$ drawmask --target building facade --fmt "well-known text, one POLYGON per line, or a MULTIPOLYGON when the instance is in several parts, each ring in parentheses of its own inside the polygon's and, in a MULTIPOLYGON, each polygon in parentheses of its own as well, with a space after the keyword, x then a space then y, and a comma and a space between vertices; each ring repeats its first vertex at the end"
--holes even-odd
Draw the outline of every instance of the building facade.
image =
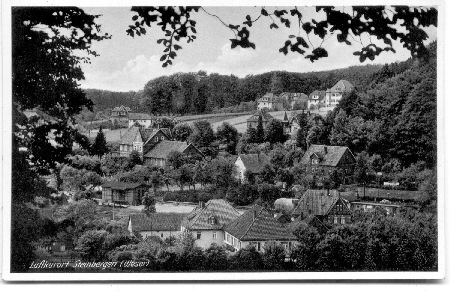
POLYGON ((340 101, 345 93, 351 92, 354 88, 354 87, 351 83, 346 80, 340 80, 331 88, 326 91, 325 98, 325 105, 328 107, 333 107, 337 105, 340 101))
POLYGON ((128 116, 129 116, 128 121, 128 127, 130 128, 135 125, 138 124, 138 125, 143 127, 148 128, 153 126, 154 122, 153 118, 148 114, 142 113, 129 113, 128 116))
POLYGON ((154 236, 158 237, 164 240, 169 237, 175 237, 179 235, 181 231, 181 221, 187 215, 178 213, 151 213, 149 214, 130 214, 128 222, 128 231, 132 234, 139 233, 143 239, 154 236))
POLYGON ((122 203, 130 205, 141 205, 142 198, 149 188, 148 186, 142 183, 131 183, 123 182, 111 181, 102 185, 102 202, 105 204, 114 202, 117 203, 122 203))
POLYGON ((265 165, 270 164, 270 158, 266 154, 263 153, 259 154, 242 154, 238 155, 235 162, 236 174, 236 178, 240 180, 241 182, 245 182, 246 176, 247 174, 253 175, 257 175, 261 173, 265 165))
POLYGON ((224 234, 223 227, 240 216, 239 212, 225 200, 221 199, 209 200, 205 205, 202 201, 182 222, 181 225, 181 231, 190 231, 196 240, 195 242, 196 246, 206 249, 213 243, 220 245, 224 245, 224 234))
POLYGON ((272 93, 266 93, 265 95, 257 100, 257 110, 261 110, 265 108, 269 110, 282 110, 283 108, 283 104, 280 98, 274 94, 272 93))

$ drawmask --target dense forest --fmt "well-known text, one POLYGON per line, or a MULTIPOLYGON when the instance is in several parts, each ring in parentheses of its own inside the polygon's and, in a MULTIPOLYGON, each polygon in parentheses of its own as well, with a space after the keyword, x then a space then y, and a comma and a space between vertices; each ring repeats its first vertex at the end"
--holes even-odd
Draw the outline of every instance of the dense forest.
MULTIPOLYGON (((315 90, 325 90, 332 87, 335 83, 342 79, 346 79, 358 88, 365 90, 374 80, 378 80, 382 65, 365 65, 327 71, 316 72, 298 73, 282 71, 276 71, 255 75, 248 75, 242 79, 232 75, 222 75, 215 73, 208 74, 203 71, 192 73, 178 73, 168 76, 163 76, 150 80, 141 91, 115 92, 93 89, 85 89, 87 97, 93 101, 95 112, 122 105, 130 107, 133 111, 157 114, 191 114, 212 113, 224 108, 233 107, 245 102, 254 101, 268 92, 280 93, 285 92, 301 92, 308 95, 315 90)), ((400 71, 409 66, 409 62, 388 65, 392 71, 400 71)))

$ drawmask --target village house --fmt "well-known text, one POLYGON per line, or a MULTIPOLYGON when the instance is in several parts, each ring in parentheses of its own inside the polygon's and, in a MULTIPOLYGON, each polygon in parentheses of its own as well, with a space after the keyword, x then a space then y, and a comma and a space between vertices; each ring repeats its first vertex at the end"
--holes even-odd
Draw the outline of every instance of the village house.
POLYGON ((236 178, 240 180, 240 181, 245 183, 246 175, 259 175, 262 171, 265 165, 270 164, 270 159, 264 152, 259 154, 240 154, 236 159, 235 164, 236 170, 237 168, 236 174, 236 178))
POLYGON ((148 150, 160 141, 169 139, 168 135, 163 129, 147 128, 134 126, 129 128, 122 137, 119 142, 119 155, 123 157, 129 157, 132 151, 137 151, 142 157, 148 150))
POLYGON ((351 92, 354 88, 354 87, 351 83, 346 80, 340 80, 331 88, 326 91, 325 98, 325 105, 328 107, 335 107, 340 101, 345 93, 351 92))
POLYGON ((116 107, 111 110, 111 121, 113 121, 114 123, 115 120, 120 121, 128 121, 128 116, 131 110, 129 107, 126 107, 122 105, 120 107, 116 107))
POLYGON ((181 222, 186 215, 182 213, 152 213, 148 214, 130 214, 128 221, 128 229, 131 234, 139 233, 143 239, 154 236, 164 239, 177 236, 181 231, 181 222))
POLYGON ((146 164, 158 166, 162 167, 166 165, 169 154, 173 151, 176 151, 184 154, 187 156, 203 156, 199 149, 192 144, 187 142, 176 141, 166 140, 161 140, 147 151, 144 155, 144 160, 146 164))
POLYGON ((103 204, 113 203, 117 203, 131 205, 141 205, 142 198, 149 188, 146 184, 140 183, 130 183, 126 182, 110 181, 102 185, 102 200, 103 204))
POLYGON ((308 100, 307 108, 309 109, 313 106, 317 109, 320 105, 321 104, 325 105, 325 101, 324 100, 326 93, 325 91, 315 90, 309 95, 308 100))
POLYGON ((206 249, 213 243, 223 246, 225 238, 223 228, 232 221, 241 215, 239 212, 225 200, 221 199, 213 199, 204 204, 204 202, 200 202, 198 206, 181 222, 181 231, 190 231, 196 240, 195 242, 196 246, 206 249))
POLYGON ((288 117, 286 111, 283 118, 283 120, 281 120, 283 127, 283 132, 286 136, 287 135, 291 134, 291 122, 288 117))
POLYGON ((231 246, 236 250, 244 248, 250 245, 255 247, 257 251, 262 251, 265 244, 269 241, 275 241, 283 245, 286 250, 290 250, 297 239, 293 234, 266 209, 258 205, 254 205, 253 207, 245 212, 239 217, 224 227, 225 237, 225 243, 231 246))
POLYGON ((266 93, 265 95, 257 100, 257 109, 259 110, 263 110, 261 109, 265 108, 269 110, 282 110, 283 108, 283 104, 280 98, 274 94, 272 93, 266 93))
POLYGON ((342 173, 344 180, 353 174, 354 167, 356 162, 355 158, 351 152, 347 147, 343 146, 313 145, 312 144, 307 150, 299 163, 305 166, 308 174, 321 175, 327 175, 334 169, 340 169, 342 173))
POLYGON ((335 225, 340 224, 347 224, 351 223, 351 214, 352 214, 347 201, 342 198, 337 190, 318 190, 308 189, 299 200, 297 206, 292 212, 292 216, 302 221, 311 216, 315 216, 322 222, 335 225))
POLYGON ((401 206, 397 204, 393 204, 388 202, 384 202, 382 201, 378 203, 377 202, 363 201, 352 201, 354 202, 350 202, 350 209, 355 212, 363 212, 365 213, 370 212, 374 212, 378 209, 382 209, 385 210, 387 215, 394 216, 398 214, 401 208, 401 206))
POLYGON ((262 109, 264 110, 259 110, 249 118, 247 120, 247 128, 252 128, 256 129, 259 121, 260 116, 261 118, 264 131, 265 130, 267 126, 267 125, 273 118, 267 111, 267 109, 262 109))
POLYGON ((143 127, 148 128, 153 126, 153 119, 149 114, 141 113, 129 113, 128 126, 129 128, 137 124, 143 127))
POLYGON ((279 95, 279 99, 284 100, 284 101, 286 105, 284 109, 291 110, 302 109, 306 109, 307 104, 308 100, 308 95, 307 95, 303 93, 298 93, 284 92, 279 95))

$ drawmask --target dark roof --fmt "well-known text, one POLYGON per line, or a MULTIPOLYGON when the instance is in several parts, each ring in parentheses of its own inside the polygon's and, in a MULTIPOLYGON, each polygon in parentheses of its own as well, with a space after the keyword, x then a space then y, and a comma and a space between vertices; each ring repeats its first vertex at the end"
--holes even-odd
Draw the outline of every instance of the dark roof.
POLYGON ((329 92, 348 92, 354 89, 354 87, 351 83, 346 80, 340 80, 331 88, 326 91, 329 92))
POLYGON ((164 159, 168 156, 171 151, 177 151, 183 153, 187 148, 191 146, 195 148, 196 149, 192 144, 188 144, 185 142, 177 141, 163 140, 158 143, 145 154, 144 156, 150 158, 160 158, 164 159))
POLYGON ((348 150, 353 157, 353 155, 347 147, 343 146, 314 145, 313 143, 308 149, 303 156, 300 162, 302 164, 309 164, 311 156, 315 154, 319 157, 319 165, 326 166, 337 166, 344 154, 348 150))
POLYGON ((316 190, 308 189, 299 200, 297 205, 293 211, 291 215, 301 215, 302 212, 309 214, 309 210, 311 210, 310 214, 315 215, 327 215, 336 202, 341 199, 338 190, 316 190))
POLYGON ((263 169, 265 165, 270 164, 270 159, 266 154, 262 153, 260 154, 241 154, 238 156, 242 161, 247 171, 249 171, 254 174, 260 173, 263 169))
POLYGON ((226 201, 222 199, 214 199, 209 201, 202 207, 198 206, 183 220, 182 225, 186 228, 190 230, 199 230, 218 229, 222 229, 224 226, 240 216, 240 213, 232 206, 226 201), (214 218, 214 224, 211 223, 211 218, 214 218))
POLYGON ((119 144, 131 144, 136 141, 143 141, 142 138, 141 134, 139 130, 139 127, 133 126, 129 128, 122 137, 119 142, 119 144))
POLYGON ((148 114, 144 113, 129 113, 129 119, 136 120, 151 120, 152 118, 153 117, 148 114))
POLYGON ((132 231, 181 231, 181 220, 187 215, 182 213, 152 213, 147 216, 146 214, 131 214, 129 217, 129 223, 131 223, 131 227, 132 231))
POLYGON ((263 122, 267 122, 273 119, 273 117, 265 110, 259 110, 253 115, 247 119, 247 122, 258 122, 259 118, 260 115, 261 117, 263 122))
POLYGON ((141 183, 117 182, 119 181, 110 181, 105 183, 101 186, 104 188, 110 188, 118 190, 134 189, 140 186, 145 186, 149 187, 145 184, 141 183))
POLYGON ((133 142, 137 141, 141 141, 145 143, 150 139, 159 131, 160 131, 165 135, 168 140, 170 138, 169 137, 165 132, 163 129, 149 128, 144 128, 135 126, 131 126, 122 137, 119 142, 119 144, 127 144, 131 145, 133 142))
POLYGON ((272 214, 267 210, 259 205, 255 205, 244 213, 238 218, 225 226, 224 230, 241 241, 257 241, 280 240, 294 240, 296 238, 284 225, 274 218, 272 214))

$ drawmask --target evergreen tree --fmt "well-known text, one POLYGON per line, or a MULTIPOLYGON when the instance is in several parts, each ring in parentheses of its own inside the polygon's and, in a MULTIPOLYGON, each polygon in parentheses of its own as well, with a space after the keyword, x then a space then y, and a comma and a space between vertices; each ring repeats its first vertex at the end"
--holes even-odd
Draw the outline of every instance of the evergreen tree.
POLYGON ((108 152, 108 148, 106 143, 106 139, 101 126, 95 139, 94 143, 91 148, 91 153, 92 155, 96 155, 101 159, 102 156, 108 152))
POLYGON ((255 138, 254 142, 257 143, 262 143, 264 140, 264 129, 263 124, 262 115, 259 115, 258 120, 255 136, 255 138))
POLYGON ((297 116, 297 119, 299 126, 296 137, 296 146, 302 148, 300 149, 306 150, 307 148, 307 137, 309 129, 308 126, 308 122, 306 113, 302 113, 297 116))

